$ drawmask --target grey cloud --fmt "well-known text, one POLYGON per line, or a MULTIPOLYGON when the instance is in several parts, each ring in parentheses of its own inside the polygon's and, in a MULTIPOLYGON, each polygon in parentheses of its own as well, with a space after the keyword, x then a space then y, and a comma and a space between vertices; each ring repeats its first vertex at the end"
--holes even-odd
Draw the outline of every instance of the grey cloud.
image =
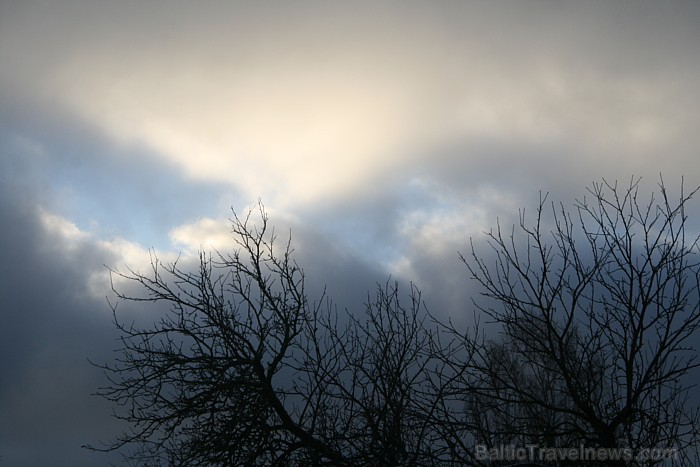
POLYGON ((100 373, 87 362, 86 357, 107 358, 115 337, 111 329, 105 301, 90 298, 86 288, 86 276, 112 258, 94 245, 85 244, 71 255, 56 249, 39 224, 34 203, 27 193, 14 191, 17 187, 3 181, 0 199, 0 217, 3 227, 0 233, 0 243, 3 255, 0 265, 0 401, 0 454, 3 463, 20 466, 39 465, 73 466, 98 464, 109 458, 99 458, 80 448, 83 443, 96 441, 95 437, 108 436, 116 426, 109 419, 110 407, 89 395, 103 381, 100 373))
MULTIPOLYGON (((228 64, 264 78, 282 66, 309 68, 318 84, 329 70, 344 76, 388 80, 393 88, 421 94, 412 108, 420 125, 440 125, 462 111, 461 104, 482 97, 497 108, 496 122, 513 125, 490 134, 477 129, 458 130, 402 148, 396 162, 374 172, 354 192, 295 206, 293 223, 271 218, 281 235, 291 226, 300 265, 306 269, 312 298, 319 297, 324 287, 341 309, 360 310, 369 290, 388 277, 387 261, 402 253, 410 260, 415 275, 395 277, 404 284, 412 280, 423 290, 428 309, 441 316, 469 316, 476 291, 456 253, 468 253, 468 236, 494 225, 498 217, 506 224, 515 222, 518 208, 534 209, 541 189, 566 202, 584 194, 589 183, 602 177, 627 181, 631 175, 643 176, 652 189, 660 171, 673 186, 683 174, 689 187, 700 184, 698 120, 700 93, 697 88, 700 9, 698 2, 517 2, 405 2, 344 6, 338 3, 244 3, 44 2, 3 2, 0 6, 0 238, 0 414, 0 457, 7 465, 96 465, 107 459, 79 449, 81 444, 107 438, 119 431, 106 404, 89 396, 104 380, 85 359, 109 360, 116 345, 106 302, 87 293, 88 275, 106 265, 119 266, 122 260, 99 244, 100 239, 119 237, 158 247, 172 227, 206 216, 217 218, 230 204, 237 207, 252 201, 235 186, 192 180, 162 154, 134 143, 113 141, 93 121, 66 111, 54 84, 71 65, 98 83, 133 75, 166 88, 173 74, 182 79, 228 64), (399 229, 407 213, 421 209, 429 212, 440 202, 409 184, 416 179, 426 181, 459 206, 477 204, 484 212, 483 222, 457 238, 449 237, 437 252, 409 240, 399 229), (42 228, 36 210, 39 205, 95 232, 71 251, 63 251, 42 228), (632 141, 636 125, 659 139, 632 141), (542 132, 534 139, 528 133, 529 124, 542 132)), ((697 203, 690 214, 700 227, 697 203)))
MULTIPOLYGON (((88 358, 97 363, 111 361, 118 344, 108 305, 104 298, 94 296, 92 276, 105 272, 104 265, 117 266, 124 260, 104 245, 100 237, 93 235, 77 239, 68 249, 60 233, 48 231, 41 220, 41 209, 70 216, 72 206, 66 206, 62 191, 67 187, 76 190, 81 204, 94 202, 107 221, 98 232, 109 237, 132 234, 135 224, 144 220, 160 224, 163 231, 154 237, 163 237, 168 225, 163 215, 169 208, 174 213, 195 216, 215 203, 216 187, 202 187, 200 194, 208 202, 197 205, 196 196, 179 191, 183 184, 177 171, 145 162, 135 174, 130 162, 122 159, 119 150, 71 120, 48 109, 39 110, 5 97, 0 115, 0 242, 0 320, 0 447, 0 463, 21 466, 44 465, 69 466, 119 464, 120 454, 95 454, 80 447, 85 444, 98 445, 116 435, 124 427, 111 418, 112 406, 90 394, 106 382, 100 370, 89 364, 88 358)), ((109 289, 100 292, 106 297, 109 289)))
POLYGON ((44 102, 12 96, 2 96, 3 110, 0 114, 0 136, 5 178, 14 181, 13 196, 21 199, 25 193, 41 204, 45 209, 68 218, 84 230, 90 231, 103 238, 121 237, 132 238, 138 234, 145 247, 163 247, 167 242, 168 230, 180 224, 203 216, 219 214, 224 207, 239 203, 239 194, 235 188, 216 183, 190 180, 178 169, 154 152, 140 146, 115 143, 87 124, 44 102))

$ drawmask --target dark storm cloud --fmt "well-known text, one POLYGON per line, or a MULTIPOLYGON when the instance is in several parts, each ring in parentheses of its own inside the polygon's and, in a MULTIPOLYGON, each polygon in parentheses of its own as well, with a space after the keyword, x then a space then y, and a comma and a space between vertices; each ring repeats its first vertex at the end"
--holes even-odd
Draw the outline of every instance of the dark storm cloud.
POLYGON ((72 466, 101 463, 95 456, 81 448, 82 444, 110 435, 116 427, 109 419, 110 407, 89 395, 102 381, 99 371, 89 365, 86 359, 90 355, 98 359, 109 358, 115 336, 110 326, 105 302, 91 296, 87 289, 89 274, 102 269, 102 263, 114 261, 115 257, 86 242, 72 251, 63 251, 42 228, 34 194, 27 191, 25 173, 7 165, 7 147, 3 147, 0 199, 0 243, 2 254, 0 265, 0 411, 0 454, 3 464, 20 466, 41 465, 72 466))
POLYGON ((214 207, 220 186, 191 184, 195 191, 186 194, 182 175, 174 168, 154 162, 153 156, 138 148, 113 145, 55 108, 42 108, 35 102, 18 100, 16 96, 1 95, 0 104, 0 252, 0 413, 0 464, 23 466, 41 465, 72 466, 105 465, 109 462, 119 463, 120 454, 95 454, 80 447, 87 443, 97 445, 112 438, 123 428, 110 417, 112 406, 90 395, 107 382, 100 371, 88 363, 88 358, 98 363, 111 361, 118 344, 106 299, 109 292, 104 281, 105 265, 118 266, 125 259, 101 237, 133 236, 135 232, 151 231, 142 240, 166 243, 168 226, 182 221, 182 216, 194 218, 214 207), (67 238, 55 213, 71 218, 82 228, 93 231, 90 235, 71 226, 75 238, 67 238))

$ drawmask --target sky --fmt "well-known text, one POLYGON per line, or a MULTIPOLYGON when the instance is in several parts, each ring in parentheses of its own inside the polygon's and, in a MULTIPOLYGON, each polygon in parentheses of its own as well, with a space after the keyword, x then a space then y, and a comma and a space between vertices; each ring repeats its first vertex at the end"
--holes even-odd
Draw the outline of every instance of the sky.
POLYGON ((473 287, 458 256, 497 221, 512 223, 520 208, 534 209, 542 191, 567 204, 582 196, 593 181, 641 178, 644 189, 655 189, 661 172, 669 188, 700 186, 700 3, 695 1, 260 1, 202 1, 0 0, 0 385, 0 465, 86 466, 119 461, 118 456, 90 453, 79 446, 112 438, 120 429, 107 403, 91 395, 106 380, 88 361, 110 361, 118 345, 107 300, 111 296, 106 266, 146 269, 151 248, 162 258, 191 258, 201 249, 231 247, 228 218, 262 201, 278 232, 291 232, 298 261, 305 270, 312 295, 326 291, 342 307, 357 311, 377 282, 416 283, 430 311, 459 320, 471 314, 473 287))

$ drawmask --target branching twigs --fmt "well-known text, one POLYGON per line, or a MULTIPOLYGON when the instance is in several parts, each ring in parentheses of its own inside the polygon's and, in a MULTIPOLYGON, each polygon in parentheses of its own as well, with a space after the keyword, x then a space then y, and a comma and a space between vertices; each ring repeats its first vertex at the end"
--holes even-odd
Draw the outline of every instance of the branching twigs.
POLYGON ((533 222, 521 211, 518 225, 506 230, 499 222, 487 235, 488 251, 481 255, 472 241, 470 255, 460 257, 487 300, 477 305, 472 328, 465 330, 429 314, 415 285, 403 294, 396 283, 379 284, 375 295, 368 297, 364 314, 351 310, 340 313, 324 294, 313 301, 307 295, 304 273, 295 260, 291 239, 280 243, 263 209, 230 219, 237 249, 228 253, 200 254, 197 267, 161 262, 152 252, 149 272, 112 270, 114 292, 120 301, 169 304, 169 309, 147 324, 126 321, 113 304, 114 321, 121 334, 121 353, 114 363, 102 366, 110 383, 98 393, 116 404, 116 416, 128 422, 132 429, 103 449, 138 446, 132 457, 156 465, 493 465, 475 454, 475 445, 627 448, 676 447, 682 455, 680 461, 691 465, 697 458, 699 414, 690 404, 690 374, 699 366, 693 344, 700 327, 700 267, 697 238, 688 233, 685 207, 697 189, 673 202, 662 182, 659 197, 641 200, 638 179, 624 187, 602 181, 570 209, 541 197, 533 222), (141 295, 123 292, 124 285, 136 285, 141 295))
POLYGON ((495 417, 490 425, 480 424, 486 438, 507 435, 516 440, 543 432, 531 425, 543 420, 557 420, 550 428, 541 427, 554 435, 550 442, 559 445, 593 445, 605 447, 697 447, 698 419, 687 407, 688 375, 698 366, 692 340, 700 326, 698 239, 687 240, 685 205, 697 191, 680 195, 678 202, 672 203, 662 182, 660 186, 661 198, 641 202, 638 179, 623 187, 604 181, 589 188, 590 197, 576 202, 574 218, 561 206, 551 205, 551 230, 544 229, 546 197, 542 199, 532 228, 521 218, 519 229, 506 237, 500 227, 487 234, 496 262, 489 265, 472 245, 471 258, 462 258, 472 275, 483 288, 485 296, 500 305, 481 309, 495 322, 503 325, 504 343, 492 345, 474 366, 478 377, 468 389, 486 400, 495 417))

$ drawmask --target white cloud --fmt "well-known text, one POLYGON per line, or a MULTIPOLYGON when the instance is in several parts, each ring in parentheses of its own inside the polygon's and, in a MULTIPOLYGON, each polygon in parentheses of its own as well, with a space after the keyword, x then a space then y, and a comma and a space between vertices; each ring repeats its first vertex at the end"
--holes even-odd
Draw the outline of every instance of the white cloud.
POLYGON ((425 200, 423 204, 406 209, 401 215, 397 223, 396 239, 401 245, 396 256, 388 259, 386 267, 392 274, 409 279, 421 276, 412 263, 416 260, 423 261, 426 257, 437 261, 456 259, 458 250, 464 247, 470 237, 478 237, 495 219, 489 218, 497 205, 501 211, 517 213, 518 203, 509 193, 488 188, 476 189, 467 200, 458 194, 427 179, 415 178, 409 185, 418 192, 417 199, 425 200))
MULTIPOLYGON (((45 246, 51 256, 67 256, 66 261, 82 261, 87 291, 95 298, 102 299, 110 288, 110 274, 108 268, 115 268, 124 272, 125 268, 147 274, 152 267, 151 261, 154 256, 164 263, 170 263, 178 259, 178 253, 174 251, 152 250, 147 249, 137 243, 122 238, 102 239, 96 238, 92 233, 81 230, 73 223, 61 216, 51 213, 42 208, 38 208, 38 217, 45 236, 48 240, 45 246), (73 258, 76 254, 84 256, 88 250, 91 254, 89 258, 73 258), (110 264, 104 264, 100 261, 106 261, 110 264)), ((196 253, 187 249, 179 256, 182 263, 190 262, 196 259, 196 253)), ((128 283, 116 276, 111 276, 116 285, 128 283)))
POLYGON ((80 230, 75 224, 60 216, 51 213, 42 208, 38 208, 38 216, 44 230, 55 238, 55 245, 61 249, 67 251, 75 250, 82 242, 88 238, 88 234, 80 230))
POLYGON ((235 246, 230 227, 229 222, 223 219, 202 218, 192 223, 182 225, 174 229, 169 234, 170 241, 177 247, 182 248, 189 254, 195 254, 201 250, 210 251, 214 249, 222 251, 235 246))

